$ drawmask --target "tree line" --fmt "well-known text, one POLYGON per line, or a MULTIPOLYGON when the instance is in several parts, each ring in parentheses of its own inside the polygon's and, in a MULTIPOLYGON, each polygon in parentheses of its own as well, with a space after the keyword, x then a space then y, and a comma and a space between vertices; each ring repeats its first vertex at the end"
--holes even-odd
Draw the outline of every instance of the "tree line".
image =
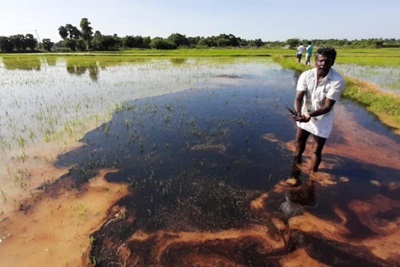
POLYGON ((400 39, 373 39, 350 40, 344 39, 320 39, 302 40, 298 38, 292 38, 285 41, 263 41, 260 39, 248 40, 237 37, 232 34, 221 34, 217 36, 203 37, 187 37, 186 35, 178 33, 173 33, 166 38, 156 37, 155 38, 130 35, 131 36, 120 37, 116 34, 112 35, 104 35, 98 30, 94 31, 91 24, 87 18, 82 18, 80 22, 79 28, 71 24, 67 24, 58 28, 58 32, 62 40, 56 43, 52 42, 49 38, 44 38, 40 44, 33 34, 4 36, 0 36, 0 50, 3 52, 15 52, 36 51, 40 49, 51 51, 55 49, 59 51, 113 51, 117 50, 138 48, 145 49, 168 49, 191 48, 203 48, 256 47, 279 48, 286 47, 291 49, 295 48, 301 43, 305 43, 310 40, 314 45, 319 46, 347 47, 352 48, 367 48, 400 47, 400 39))

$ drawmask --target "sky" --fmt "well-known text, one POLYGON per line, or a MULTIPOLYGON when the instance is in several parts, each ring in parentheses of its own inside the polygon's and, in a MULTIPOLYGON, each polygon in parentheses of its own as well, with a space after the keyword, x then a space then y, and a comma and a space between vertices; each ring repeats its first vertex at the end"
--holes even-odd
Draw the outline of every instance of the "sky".
POLYGON ((173 33, 179 33, 188 37, 208 37, 223 34, 232 34, 245 40, 261 39, 265 41, 285 41, 292 38, 298 38, 302 40, 317 39, 346 39, 350 40, 376 38, 391 38, 400 39, 399 15, 400 11, 400 0, 340 0, 332 1, 310 0, 305 1, 287 0, 108 0, 0 0, 0 36, 32 33, 39 41, 45 38, 49 38, 54 42, 61 40, 58 28, 67 24, 71 24, 79 28, 81 18, 87 18, 94 31, 99 31, 104 35, 110 35, 117 34, 120 38, 129 35, 148 37, 161 37, 166 38, 173 33))

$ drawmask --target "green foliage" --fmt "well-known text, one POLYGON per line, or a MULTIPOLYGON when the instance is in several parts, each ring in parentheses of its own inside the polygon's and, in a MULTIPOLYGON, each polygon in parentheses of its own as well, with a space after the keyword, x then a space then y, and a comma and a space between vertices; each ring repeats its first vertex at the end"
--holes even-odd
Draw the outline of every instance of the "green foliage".
POLYGON ((188 40, 185 35, 182 35, 178 33, 173 33, 175 34, 171 34, 167 39, 169 41, 170 41, 176 45, 176 47, 188 46, 189 44, 188 40))
POLYGON ((81 33, 77 27, 70 24, 66 24, 65 28, 66 28, 69 34, 69 38, 74 39, 76 40, 80 38, 81 34, 81 33))
POLYGON ((122 39, 122 45, 127 48, 143 48, 145 47, 144 42, 144 38, 141 36, 127 36, 123 38, 122 39))
POLYGON ((34 51, 38 43, 36 39, 34 38, 33 34, 26 34, 24 40, 24 44, 25 48, 29 48, 32 51, 34 51))
POLYGON ((10 39, 14 46, 16 50, 20 51, 24 51, 26 47, 25 48, 24 41, 24 36, 22 34, 18 34, 16 35, 12 35, 11 34, 10 39))
POLYGON ((296 47, 300 44, 300 40, 297 38, 291 38, 293 39, 288 39, 286 42, 286 43, 289 47, 290 48, 292 49, 296 47))
POLYGON ((1 36, 0 37, 0 50, 6 52, 11 52, 13 49, 13 44, 9 37, 1 36))
POLYGON ((33 34, 29 34, 24 35, 20 34, 12 35, 9 37, 3 37, 5 36, 0 37, 0 50, 4 51, 5 52, 11 52, 15 50, 18 51, 22 52, 26 51, 27 47, 31 51, 35 51, 35 49, 38 43, 36 39, 34 38, 33 34))
POLYGON ((120 38, 115 37, 110 35, 101 35, 94 37, 94 38, 91 45, 93 50, 103 51, 107 51, 118 50, 120 47, 122 43, 120 39, 120 38))
POLYGON ((64 41, 64 43, 66 46, 67 47, 73 51, 76 51, 77 49, 77 40, 73 39, 67 38, 64 41))
POLYGON ((54 43, 55 42, 51 42, 51 40, 47 38, 46 38, 42 40, 43 46, 44 49, 50 52, 52 47, 53 47, 54 43))
POLYGON ((68 36, 69 34, 67 29, 65 28, 67 27, 62 26, 61 25, 58 29, 59 34, 64 41, 68 36))
POLYGON ((154 49, 159 49, 164 50, 175 49, 177 48, 176 44, 170 41, 160 38, 154 38, 150 43, 150 47, 154 49))
POLYGON ((89 25, 91 24, 88 20, 87 18, 82 18, 80 23, 81 31, 81 35, 82 39, 86 42, 86 48, 89 49, 91 45, 91 41, 93 37, 93 28, 89 25))

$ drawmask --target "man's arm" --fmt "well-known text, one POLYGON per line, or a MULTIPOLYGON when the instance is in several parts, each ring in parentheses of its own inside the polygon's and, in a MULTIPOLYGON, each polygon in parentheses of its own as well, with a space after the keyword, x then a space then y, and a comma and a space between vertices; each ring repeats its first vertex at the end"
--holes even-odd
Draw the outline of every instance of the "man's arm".
POLYGON ((294 103, 295 109, 296 114, 297 112, 297 116, 295 118, 296 121, 303 122, 307 122, 313 117, 319 116, 327 113, 330 112, 336 101, 328 98, 325 98, 324 104, 321 108, 307 114, 301 114, 301 108, 305 92, 303 91, 297 91, 297 92, 294 103))
POLYGON ((334 105, 336 101, 328 98, 325 98, 324 104, 321 108, 309 113, 310 117, 313 117, 322 115, 327 113, 330 112, 330 111, 334 105))
POLYGON ((301 110, 304 98, 305 92, 306 91, 297 91, 294 102, 294 107, 295 111, 299 117, 301 114, 301 110))

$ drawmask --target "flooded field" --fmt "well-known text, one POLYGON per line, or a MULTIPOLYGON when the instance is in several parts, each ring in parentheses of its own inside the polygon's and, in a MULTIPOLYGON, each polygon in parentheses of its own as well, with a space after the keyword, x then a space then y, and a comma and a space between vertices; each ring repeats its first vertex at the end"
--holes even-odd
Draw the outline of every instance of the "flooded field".
POLYGON ((374 84, 382 90, 382 91, 392 93, 398 95, 400 94, 400 68, 390 67, 378 67, 362 66, 350 64, 336 64, 335 68, 342 73, 346 73, 346 76, 355 78, 374 84))
POLYGON ((0 70, 0 112, 2 155, 1 183, 0 266, 125 266, 395 266, 400 260, 398 250, 400 230, 400 138, 361 108, 347 101, 335 104, 336 118, 334 130, 325 148, 320 173, 311 175, 308 171, 310 152, 306 151, 304 163, 300 166, 292 165, 295 131, 295 125, 285 107, 292 106, 297 74, 281 68, 268 59, 155 59, 108 62, 97 59, 83 67, 62 57, 50 60, 42 58, 37 62, 19 67, 3 60, 0 70), (294 188, 283 181, 294 174, 303 182, 294 188))

